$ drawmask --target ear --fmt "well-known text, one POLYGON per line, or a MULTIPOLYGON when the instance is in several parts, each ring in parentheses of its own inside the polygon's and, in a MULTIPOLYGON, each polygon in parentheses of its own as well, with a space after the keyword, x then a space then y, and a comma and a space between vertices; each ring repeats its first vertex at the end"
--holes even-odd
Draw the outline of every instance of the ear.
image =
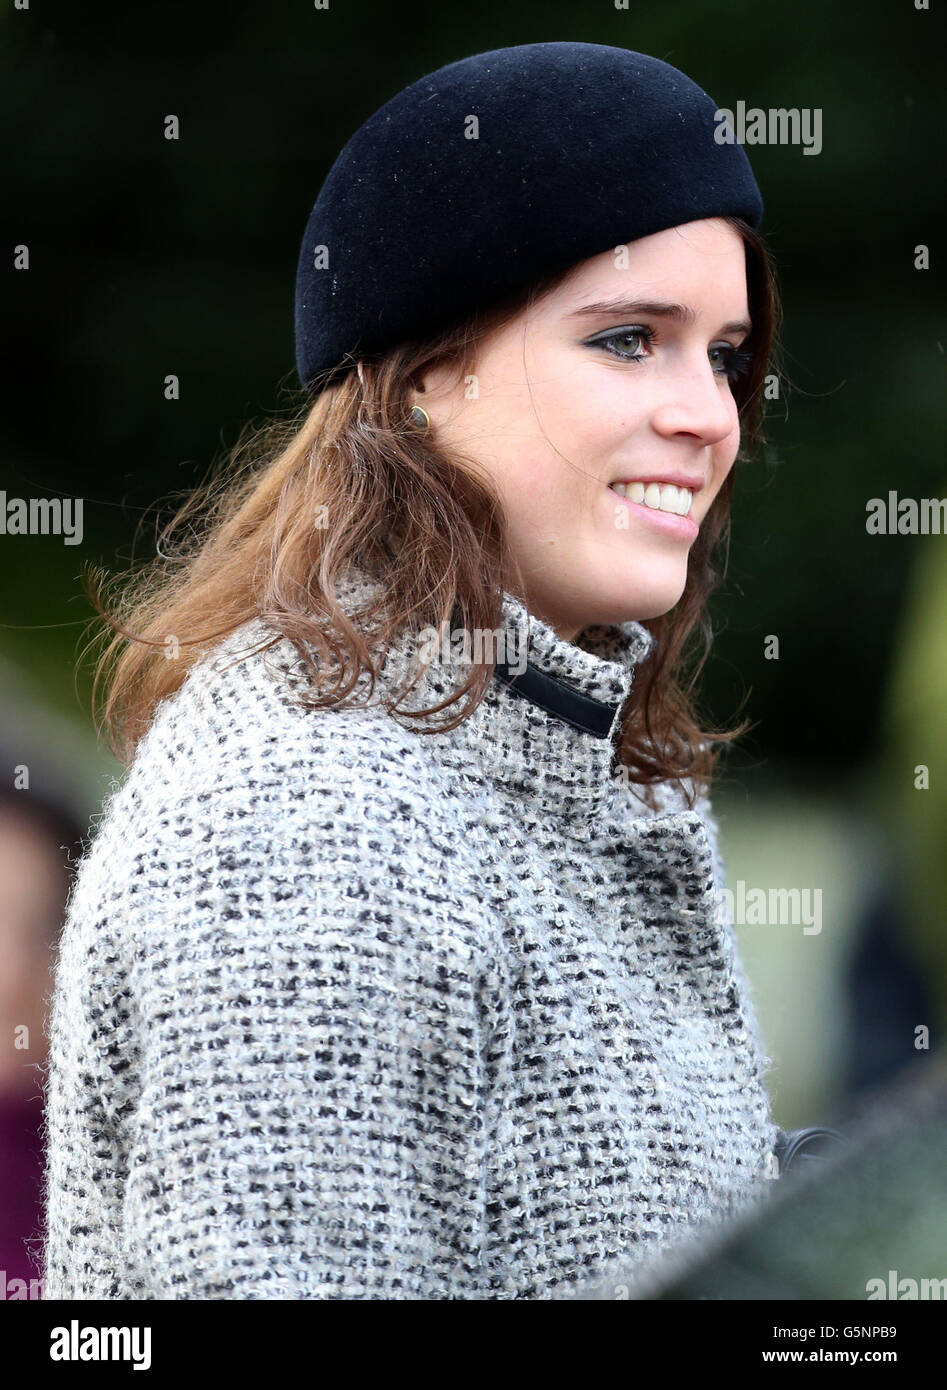
POLYGON ((411 379, 414 389, 432 399, 450 399, 455 395, 458 385, 458 376, 456 364, 443 363, 434 365, 413 374, 411 379))

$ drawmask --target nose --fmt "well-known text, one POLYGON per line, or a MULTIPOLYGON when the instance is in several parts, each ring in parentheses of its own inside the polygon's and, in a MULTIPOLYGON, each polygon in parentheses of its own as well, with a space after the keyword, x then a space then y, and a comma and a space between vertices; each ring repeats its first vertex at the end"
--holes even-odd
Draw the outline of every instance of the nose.
POLYGON ((652 424, 659 433, 668 437, 687 433, 705 445, 714 445, 727 438, 738 426, 738 409, 725 378, 720 377, 704 353, 702 360, 683 362, 677 370, 669 371, 662 377, 660 401, 652 413, 652 424))

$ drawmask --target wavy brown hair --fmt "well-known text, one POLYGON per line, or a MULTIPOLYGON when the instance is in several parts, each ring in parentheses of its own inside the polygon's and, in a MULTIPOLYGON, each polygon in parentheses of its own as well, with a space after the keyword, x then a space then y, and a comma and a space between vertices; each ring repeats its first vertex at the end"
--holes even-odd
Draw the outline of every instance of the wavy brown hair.
MULTIPOLYGON (((417 378, 434 363, 454 365, 461 379, 473 370, 484 337, 550 292, 569 272, 565 271, 475 315, 429 341, 404 343, 357 370, 353 360, 324 374, 289 414, 246 429, 211 479, 192 491, 160 537, 155 559, 116 580, 120 592, 111 612, 102 597, 103 579, 92 576, 88 595, 112 636, 96 667, 93 698, 97 727, 121 762, 129 763, 160 702, 178 690, 190 665, 251 618, 264 618, 274 635, 259 651, 286 637, 298 651, 309 679, 302 703, 313 711, 348 700, 363 672, 373 692, 379 658, 405 631, 441 628, 496 631, 502 626, 502 591, 524 595, 518 564, 509 552, 502 506, 481 469, 409 423, 417 378), (342 610, 334 586, 353 564, 385 580, 378 601, 355 615, 342 610), (96 702, 103 681, 108 693, 101 710, 96 702)), ((713 642, 705 605, 725 572, 735 467, 730 470, 690 550, 685 590, 673 609, 648 624, 658 644, 639 670, 622 715, 616 760, 641 787, 675 778, 710 783, 717 756, 711 745, 732 742, 750 728, 703 730, 693 707, 693 691, 713 642)), ((775 347, 779 306, 774 265, 760 236, 740 219, 727 218, 744 239, 752 333, 744 344, 753 364, 732 386, 741 421, 740 463, 763 443, 763 389, 775 347)), ((407 681, 385 698, 390 713, 416 720, 421 733, 455 727, 474 710, 491 682, 495 663, 484 656, 446 701, 415 711, 398 704, 417 681, 407 681), (452 705, 445 722, 429 718, 452 705)))

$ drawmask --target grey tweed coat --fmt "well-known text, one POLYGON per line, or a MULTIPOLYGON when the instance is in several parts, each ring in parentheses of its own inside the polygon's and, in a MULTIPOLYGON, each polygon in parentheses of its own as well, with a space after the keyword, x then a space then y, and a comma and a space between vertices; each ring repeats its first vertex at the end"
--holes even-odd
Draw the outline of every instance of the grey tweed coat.
MULTIPOLYGON (((76 876, 56 965, 47 1084, 44 1297, 53 1299, 524 1299, 556 1296, 575 1281, 654 1264, 767 1196, 775 1136, 754 1012, 720 891, 725 883, 709 801, 688 809, 678 784, 665 784, 657 811, 647 807, 614 767, 617 711, 655 640, 640 623, 589 630, 567 643, 507 593, 503 608, 507 665, 531 664, 517 686, 497 674, 482 705, 455 730, 422 735, 376 703, 308 713, 295 701, 303 678, 289 642, 254 655, 264 625, 250 623, 197 666, 157 714, 123 782, 114 788, 76 876)), ((406 703, 418 709, 458 681, 463 656, 451 643, 406 703)), ((353 571, 342 598, 360 600, 375 581, 353 571)), ((404 671, 409 649, 395 646, 381 684, 404 671)))

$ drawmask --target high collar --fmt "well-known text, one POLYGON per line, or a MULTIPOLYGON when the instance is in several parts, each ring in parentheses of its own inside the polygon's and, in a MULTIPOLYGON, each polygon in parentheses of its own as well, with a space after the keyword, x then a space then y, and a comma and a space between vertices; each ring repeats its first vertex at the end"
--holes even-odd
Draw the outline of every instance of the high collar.
MULTIPOLYGON (((657 640, 638 620, 613 625, 590 625, 569 642, 527 608, 522 600, 507 592, 502 597, 502 619, 497 635, 498 668, 480 705, 454 729, 429 735, 442 743, 442 754, 460 770, 493 779, 515 796, 541 801, 547 809, 570 819, 585 838, 604 799, 612 793, 620 717, 640 664, 652 652, 657 640)), ((456 625, 430 643, 435 657, 402 704, 407 711, 439 703, 463 684, 469 674, 470 644, 456 625)), ((383 663, 382 685, 417 670, 417 636, 399 638, 383 663)), ((339 585, 339 600, 348 612, 353 599, 363 604, 370 591, 377 592, 377 582, 358 570, 339 585)), ((459 703, 429 717, 435 726, 456 715, 459 703)))
POLYGON ((573 642, 561 638, 552 627, 528 611, 523 602, 507 592, 503 597, 503 629, 515 637, 506 662, 498 661, 496 678, 529 702, 589 737, 611 741, 616 733, 620 710, 630 691, 636 667, 652 651, 656 638, 639 622, 631 620, 621 624, 587 626, 573 642))

